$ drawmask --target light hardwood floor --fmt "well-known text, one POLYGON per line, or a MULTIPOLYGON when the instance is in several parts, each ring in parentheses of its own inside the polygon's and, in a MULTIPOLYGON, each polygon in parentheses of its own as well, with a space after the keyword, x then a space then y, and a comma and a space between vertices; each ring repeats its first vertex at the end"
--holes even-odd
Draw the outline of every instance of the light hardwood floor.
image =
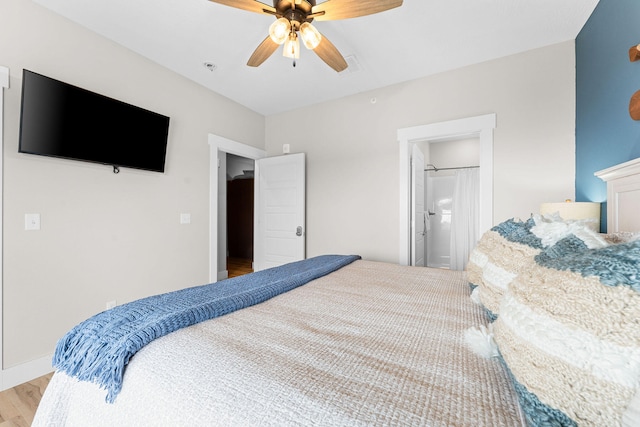
POLYGON ((252 267, 252 260, 248 259, 234 258, 229 257, 227 260, 227 264, 228 276, 230 278, 246 274, 253 272, 252 267))
MULTIPOLYGON (((51 373, 7 390, 0 392, 0 427, 29 427, 33 420, 37 407, 44 392, 53 374, 51 373)), ((240 259, 236 258, 229 258, 228 263, 228 269, 229 277, 234 277, 250 273, 253 271, 251 267, 251 260, 240 259)))
POLYGON ((7 390, 0 392, 0 427, 29 427, 33 420, 37 407, 44 392, 53 374, 51 373, 7 390))

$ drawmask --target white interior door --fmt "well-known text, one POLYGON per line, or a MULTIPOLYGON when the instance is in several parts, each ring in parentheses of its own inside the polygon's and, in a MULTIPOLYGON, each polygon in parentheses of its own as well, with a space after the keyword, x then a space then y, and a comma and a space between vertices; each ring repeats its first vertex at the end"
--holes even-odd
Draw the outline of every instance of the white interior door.
POLYGON ((304 259, 305 253, 305 153, 299 153, 282 156, 265 158, 255 161, 254 248, 254 270, 257 271, 304 259))
POLYGON ((424 168, 425 163, 424 159, 424 155, 418 147, 414 144, 412 149, 411 164, 411 259, 411 265, 416 266, 424 266, 424 253, 425 219, 424 198, 425 194, 424 187, 424 168))

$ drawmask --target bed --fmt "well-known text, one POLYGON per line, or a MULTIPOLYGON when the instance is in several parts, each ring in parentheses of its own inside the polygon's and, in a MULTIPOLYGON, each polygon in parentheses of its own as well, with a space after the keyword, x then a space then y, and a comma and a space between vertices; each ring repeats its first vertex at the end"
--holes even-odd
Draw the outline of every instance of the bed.
MULTIPOLYGON (((242 279, 296 277, 299 271, 309 279, 274 295, 268 291, 258 299, 233 296, 233 302, 242 301, 237 311, 198 308, 197 313, 214 313, 174 327, 174 322, 163 323, 167 333, 154 335, 160 326, 145 326, 144 339, 122 357, 120 363, 96 370, 92 360, 89 375, 80 371, 86 355, 96 356, 95 343, 107 335, 82 323, 60 341, 56 354, 57 369, 40 403, 33 426, 178 426, 417 426, 638 425, 635 411, 640 405, 640 262, 640 240, 632 233, 590 237, 576 231, 578 226, 560 219, 538 218, 539 223, 562 233, 544 244, 530 221, 506 220, 484 235, 470 259, 468 272, 405 266, 363 260, 358 257, 328 257, 340 260, 338 268, 311 275, 316 258, 242 279), (611 266, 611 257, 623 257, 622 270, 606 267, 586 274, 577 267, 583 264, 611 266), (93 342, 84 347, 75 337, 86 329, 93 342), (584 341, 590 345, 585 356, 584 341)), ((252 287, 237 278, 207 286, 252 287)))
POLYGON ((55 374, 38 409, 34 425, 96 426, 101 425, 186 425, 255 426, 320 425, 324 426, 419 425, 513 426, 522 424, 514 390, 502 366, 477 356, 465 348, 462 335, 467 327, 485 323, 485 313, 469 299, 469 288, 463 272, 429 270, 361 260, 357 260, 334 272, 262 303, 189 327, 155 340, 139 351, 128 364, 120 392, 112 403, 105 403, 106 391, 93 383, 78 380, 61 372, 55 374))

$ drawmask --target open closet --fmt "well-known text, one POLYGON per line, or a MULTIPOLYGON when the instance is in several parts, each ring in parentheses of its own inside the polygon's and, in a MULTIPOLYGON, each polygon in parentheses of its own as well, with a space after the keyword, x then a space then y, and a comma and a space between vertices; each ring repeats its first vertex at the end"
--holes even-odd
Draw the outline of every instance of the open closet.
POLYGON ((230 277, 250 272, 253 261, 254 233, 254 160, 227 153, 227 171, 226 175, 227 197, 227 209, 226 213, 227 223, 227 269, 230 277))

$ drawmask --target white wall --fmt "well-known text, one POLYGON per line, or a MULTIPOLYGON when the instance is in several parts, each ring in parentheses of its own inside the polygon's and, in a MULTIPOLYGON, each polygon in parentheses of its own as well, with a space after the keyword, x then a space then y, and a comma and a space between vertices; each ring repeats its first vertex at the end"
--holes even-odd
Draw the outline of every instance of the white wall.
POLYGON ((5 90, 4 167, 4 291, 3 307, 4 369, 51 354, 56 342, 68 329, 83 319, 104 309, 107 301, 122 303, 144 296, 208 282, 209 254, 209 157, 208 134, 213 133, 262 149, 264 142, 264 117, 177 75, 104 38, 25 0, 1 0, 0 5, 0 64, 10 69, 10 88, 5 90), (23 67, 166 115, 171 117, 166 172, 162 174, 122 168, 120 175, 114 175, 110 167, 85 163, 18 154, 19 115, 22 71, 23 67), (24 213, 41 213, 42 231, 24 231, 24 213), (179 225, 179 213, 191 213, 191 225, 179 225))
POLYGON ((525 217, 537 211, 541 201, 567 198, 574 194, 575 60, 574 41, 563 43, 376 90, 270 117, 266 121, 266 148, 269 155, 279 154, 283 143, 290 144, 291 152, 307 152, 307 255, 312 256, 324 253, 357 253, 369 259, 397 262, 399 242, 399 151, 396 136, 397 129, 492 113, 497 114, 494 144, 494 224, 514 216, 525 217))
MULTIPOLYGON (((480 151, 479 138, 472 138, 470 139, 462 139, 430 143, 430 163, 434 164, 437 168, 451 168, 467 166, 475 166, 479 165, 480 157, 480 151)), ((455 174, 455 170, 436 172, 440 175, 455 174)))

